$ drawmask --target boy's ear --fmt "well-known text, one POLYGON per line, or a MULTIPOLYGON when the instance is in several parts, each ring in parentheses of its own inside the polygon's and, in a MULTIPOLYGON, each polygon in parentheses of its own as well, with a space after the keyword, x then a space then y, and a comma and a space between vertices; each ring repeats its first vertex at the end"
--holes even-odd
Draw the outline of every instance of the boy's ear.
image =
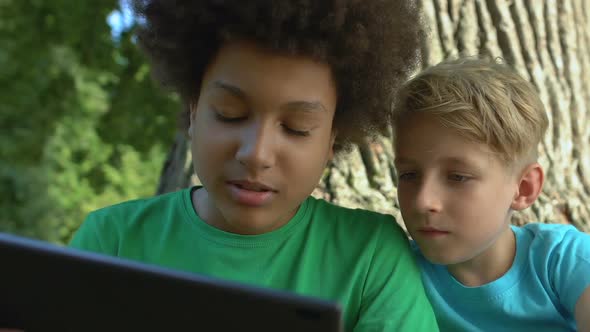
POLYGON ((538 163, 535 162, 526 166, 521 175, 519 181, 516 194, 515 195, 511 205, 511 209, 516 210, 522 210, 527 208, 532 205, 541 193, 544 181, 544 172, 542 166, 538 163))
POLYGON ((334 146, 337 133, 336 129, 333 129, 331 134, 330 143, 329 149, 328 162, 332 160, 333 160, 334 154, 334 146))
POLYGON ((189 138, 193 139, 192 138, 192 134, 194 129, 194 118, 193 120, 194 113, 196 110, 196 103, 191 101, 188 105, 189 119, 188 134, 189 138))

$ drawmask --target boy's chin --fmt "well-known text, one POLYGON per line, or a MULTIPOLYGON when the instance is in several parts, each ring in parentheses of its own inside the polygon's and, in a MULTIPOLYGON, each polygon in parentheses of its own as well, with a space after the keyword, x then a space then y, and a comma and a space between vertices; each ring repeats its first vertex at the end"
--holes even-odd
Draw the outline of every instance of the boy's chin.
POLYGON ((452 257, 442 250, 434 248, 424 248, 421 246, 419 246, 421 253, 427 261, 433 264, 440 265, 450 265, 455 264, 461 260, 454 257, 452 257))

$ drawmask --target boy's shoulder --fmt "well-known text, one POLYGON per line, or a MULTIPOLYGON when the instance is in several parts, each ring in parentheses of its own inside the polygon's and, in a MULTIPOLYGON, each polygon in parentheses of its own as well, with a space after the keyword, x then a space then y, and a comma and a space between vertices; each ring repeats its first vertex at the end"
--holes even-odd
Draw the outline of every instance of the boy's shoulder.
POLYGON ((190 188, 176 191, 151 197, 135 199, 119 203, 101 208, 94 211, 89 214, 87 219, 94 220, 100 222, 113 221, 130 222, 136 219, 140 216, 144 217, 153 214, 159 214, 172 208, 178 208, 178 206, 184 204, 183 197, 190 188))
POLYGON ((547 248, 556 247, 567 245, 570 243, 578 243, 582 245, 590 245, 590 235, 587 234, 579 230, 572 225, 560 224, 530 223, 523 226, 511 226, 518 239, 527 238, 531 241, 532 247, 536 243, 543 243, 543 247, 547 248))
POLYGON ((543 285, 544 289, 561 303, 566 310, 573 314, 578 298, 590 284, 590 235, 583 232, 571 225, 532 223, 521 227, 513 227, 517 238, 517 250, 527 257, 526 264, 536 276, 531 281, 536 281, 543 285), (526 245, 522 248, 518 248, 519 241, 526 245))
POLYGON ((151 238, 162 233, 162 227, 166 227, 168 221, 176 221, 183 220, 183 216, 186 215, 185 201, 190 199, 188 192, 190 188, 178 191, 146 198, 132 200, 101 208, 90 213, 74 234, 69 244, 71 247, 114 255, 119 252, 121 241, 141 242, 142 238, 151 238))
POLYGON ((547 223, 533 222, 521 226, 517 226, 513 225, 511 228, 516 231, 522 231, 530 233, 539 236, 562 236, 569 232, 580 232, 573 225, 565 224, 557 224, 547 223))
POLYGON ((374 219, 393 218, 393 216, 388 214, 362 208, 348 207, 342 206, 337 203, 331 202, 321 198, 317 198, 311 195, 307 200, 316 206, 314 207, 320 211, 324 211, 328 213, 332 213, 338 216, 343 216, 347 217, 349 216, 370 218, 374 219))
POLYGON ((161 206, 171 204, 171 203, 176 204, 178 200, 182 200, 182 195, 186 193, 191 188, 185 188, 179 190, 149 197, 145 197, 133 199, 121 202, 98 209, 92 212, 95 213, 106 213, 116 211, 122 211, 133 210, 138 208, 149 207, 149 208, 161 206))
POLYGON ((572 225, 558 224, 532 223, 522 226, 511 226, 517 238, 517 245, 520 244, 526 247, 521 249, 529 251, 529 257, 537 261, 543 261, 549 264, 562 260, 568 256, 575 258, 581 258, 590 261, 590 235, 579 230, 572 225))
POLYGON ((310 196, 308 201, 312 206, 314 219, 320 219, 327 224, 342 227, 362 227, 366 228, 379 227, 383 224, 393 224, 398 225, 393 215, 379 212, 362 208, 344 207, 328 201, 310 196))
POLYGON ((312 197, 309 197, 308 204, 311 205, 310 211, 311 223, 316 227, 336 235, 340 234, 344 237, 355 237, 350 241, 360 242, 367 241, 388 242, 398 245, 402 243, 407 243, 407 238, 406 234, 393 215, 360 208, 343 207, 325 200, 312 197))

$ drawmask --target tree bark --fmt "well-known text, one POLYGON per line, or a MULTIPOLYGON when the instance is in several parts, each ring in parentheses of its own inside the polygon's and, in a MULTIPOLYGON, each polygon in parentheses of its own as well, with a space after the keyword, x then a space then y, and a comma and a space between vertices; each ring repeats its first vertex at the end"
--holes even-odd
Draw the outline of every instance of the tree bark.
MULTIPOLYGON (((547 108, 550 124, 546 135, 539 149, 541 163, 546 171, 546 180, 543 192, 531 208, 514 215, 513 224, 523 224, 528 222, 569 223, 586 232, 590 232, 590 111, 590 82, 584 79, 590 76, 590 3, 584 0, 422 0, 421 5, 424 15, 424 27, 429 36, 422 50, 423 67, 435 64, 448 57, 481 55, 491 57, 501 57, 534 84, 547 108)), ((389 137, 381 137, 375 141, 354 147, 350 153, 337 156, 327 169, 322 180, 312 195, 344 206, 365 208, 392 214, 401 221, 398 204, 391 141, 389 137)), ((179 133, 164 166, 158 193, 176 190, 198 182, 192 171, 190 153, 186 136, 179 133)))

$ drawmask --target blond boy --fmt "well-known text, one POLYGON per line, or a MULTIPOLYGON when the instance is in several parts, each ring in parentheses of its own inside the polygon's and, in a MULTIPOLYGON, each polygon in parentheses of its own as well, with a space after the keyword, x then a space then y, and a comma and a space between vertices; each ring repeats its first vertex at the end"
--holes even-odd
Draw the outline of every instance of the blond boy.
POLYGON ((590 331, 590 237, 571 226, 540 224, 536 223, 521 227, 510 226, 511 214, 532 205, 542 190, 544 170, 537 160, 537 147, 547 128, 548 122, 544 107, 533 86, 508 67, 500 63, 469 58, 441 63, 424 71, 411 80, 401 89, 393 118, 395 161, 399 181, 398 196, 403 219, 413 240, 428 296, 434 308, 441 331, 554 331, 573 330, 590 331))

